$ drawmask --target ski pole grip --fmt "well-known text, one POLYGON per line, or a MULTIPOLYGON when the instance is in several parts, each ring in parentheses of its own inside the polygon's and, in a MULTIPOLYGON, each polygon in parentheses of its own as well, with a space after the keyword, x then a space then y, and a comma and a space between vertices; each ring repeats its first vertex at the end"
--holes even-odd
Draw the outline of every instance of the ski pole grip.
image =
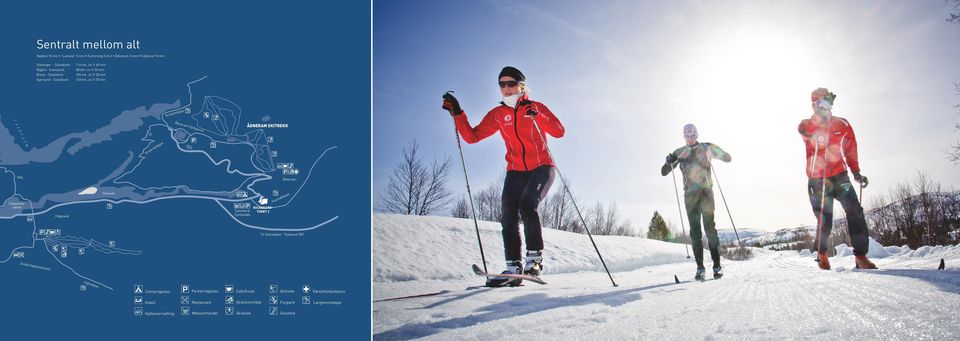
MULTIPOLYGON (((526 112, 526 115, 530 116, 534 116, 538 114, 539 113, 535 110, 531 108, 526 112)), ((532 101, 528 100, 524 100, 520 102, 519 105, 525 106, 533 103, 532 101)))
MULTIPOLYGON (((442 97, 445 101, 450 101, 448 102, 452 103, 457 100, 450 94, 454 91, 446 91, 442 97)), ((442 106, 442 109, 446 110, 450 110, 450 108, 445 107, 447 106, 442 106)))

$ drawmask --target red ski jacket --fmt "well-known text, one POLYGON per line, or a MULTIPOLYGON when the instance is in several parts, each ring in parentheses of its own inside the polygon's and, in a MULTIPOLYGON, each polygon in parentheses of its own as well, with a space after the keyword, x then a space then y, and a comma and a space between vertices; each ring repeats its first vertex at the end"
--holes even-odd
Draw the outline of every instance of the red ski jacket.
MULTIPOLYGON (((533 123, 534 118, 543 133, 559 138, 564 135, 565 130, 561 123, 545 105, 539 102, 532 101, 528 105, 518 104, 516 108, 512 108, 502 103, 488 112, 476 127, 471 127, 465 113, 454 116, 457 128, 460 134, 466 142, 472 144, 484 139, 499 131, 506 145, 506 152, 507 170, 522 171, 529 171, 543 165, 555 165, 549 154, 546 137, 539 135, 533 123), (525 115, 530 108, 539 113, 532 118, 525 115)), ((519 104, 528 99, 524 94, 518 101, 519 104)))
POLYGON ((857 150, 857 141, 852 127, 847 120, 840 117, 834 116, 827 120, 827 124, 823 124, 822 119, 815 115, 809 119, 802 120, 798 128, 806 147, 807 175, 810 179, 829 177, 842 173, 849 167, 854 172, 860 172, 857 150))

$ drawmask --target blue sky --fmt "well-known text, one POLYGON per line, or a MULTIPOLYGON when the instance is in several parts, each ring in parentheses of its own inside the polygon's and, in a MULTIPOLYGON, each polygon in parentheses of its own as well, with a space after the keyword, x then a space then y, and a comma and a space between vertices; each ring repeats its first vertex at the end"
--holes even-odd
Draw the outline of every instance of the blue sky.
MULTIPOLYGON (((946 160, 945 152, 960 136, 953 126, 960 118, 952 106, 960 102, 952 83, 960 79, 960 25, 945 22, 949 10, 943 1, 644 1, 374 1, 373 66, 373 195, 380 194, 401 154, 401 147, 416 139, 427 157, 454 157, 458 162, 449 184, 456 192, 464 191, 451 118, 440 106, 442 92, 454 89, 473 125, 500 100, 495 78, 504 65, 517 66, 527 77, 532 97, 548 105, 568 129, 566 137, 549 142, 559 167, 585 203, 617 203, 622 214, 644 229, 654 209, 678 223, 672 180, 659 174, 665 154, 682 145, 681 127, 691 122, 699 126, 701 141, 717 143, 733 156, 733 162, 715 166, 738 228, 775 229, 815 223, 805 191, 804 146, 795 129, 800 120, 810 116, 809 95, 815 87, 826 86, 838 95, 834 115, 849 119, 857 134, 862 172, 872 180, 864 199, 869 204, 872 195, 885 194, 898 182, 911 180, 919 169, 948 187, 960 188, 960 169, 946 160)), ((505 171, 504 143, 498 134, 464 148, 472 188, 483 189, 505 171)), ((729 220, 718 205, 718 228, 730 228, 729 220)))

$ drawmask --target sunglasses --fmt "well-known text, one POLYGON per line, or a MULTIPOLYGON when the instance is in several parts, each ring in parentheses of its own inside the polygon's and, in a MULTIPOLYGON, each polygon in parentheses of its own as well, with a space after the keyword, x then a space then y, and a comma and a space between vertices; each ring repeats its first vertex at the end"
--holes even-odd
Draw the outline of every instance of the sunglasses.
POLYGON ((521 83, 517 81, 499 81, 498 83, 500 88, 516 87, 517 86, 521 83))

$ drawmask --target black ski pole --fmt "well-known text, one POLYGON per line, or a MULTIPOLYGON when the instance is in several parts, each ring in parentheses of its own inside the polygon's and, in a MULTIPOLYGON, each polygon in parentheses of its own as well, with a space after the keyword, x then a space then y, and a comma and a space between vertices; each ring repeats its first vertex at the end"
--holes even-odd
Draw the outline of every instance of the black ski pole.
MULTIPOLYGON (((826 197, 826 173, 827 165, 824 163, 821 175, 821 188, 820 211, 818 219, 818 225, 816 243, 816 248, 818 255, 816 259, 818 263, 820 260, 819 255, 821 247, 822 231, 826 197)), ((830 120, 828 117, 824 130, 824 135, 827 143, 824 152, 824 162, 827 163, 827 154, 830 145, 829 134, 829 128, 830 120)), ((815 140, 815 149, 813 163, 811 170, 815 170, 820 141, 815 140)))
MULTIPOLYGON (((591 242, 597 253, 600 260, 614 287, 618 287, 606 265, 585 221, 572 194, 569 189, 564 177, 558 166, 556 166, 557 162, 548 148, 546 148, 548 154, 555 164, 554 166, 560 179, 565 191, 570 198, 572 203, 591 242)), ((530 117, 538 133, 546 145, 546 137, 540 129, 534 117, 530 117)))
POLYGON ((717 186, 721 194, 721 198, 723 199, 726 210, 732 226, 734 230, 736 238, 737 238, 738 244, 741 250, 744 249, 743 245, 739 237, 734 221, 730 212, 729 207, 722 190, 722 187, 713 166, 712 165, 712 161, 710 161, 710 168, 717 183, 717 186))
MULTIPOLYGON (((460 156, 463 169, 467 191, 471 209, 471 214, 474 223, 481 255, 481 259, 483 264, 484 272, 488 272, 486 265, 485 256, 482 244, 482 240, 480 235, 479 228, 476 216, 475 207, 472 199, 472 195, 467 174, 467 169, 466 169, 464 156, 462 150, 459 134, 456 127, 456 123, 454 120, 454 134, 457 142, 457 146, 460 156)), ((443 95, 443 99, 447 99, 453 91, 449 91, 443 95)))
MULTIPOLYGON (((676 182, 675 174, 671 168, 671 175, 672 175, 676 198, 678 206, 678 211, 680 215, 681 225, 681 233, 685 230, 683 219, 683 210, 681 206, 679 198, 678 189, 676 182)), ((686 258, 691 258, 689 252, 688 244, 684 243, 687 256, 686 258)))
POLYGON ((861 205, 862 207, 863 203, 863 191, 865 187, 862 182, 859 182, 860 193, 859 194, 859 202, 861 205))

